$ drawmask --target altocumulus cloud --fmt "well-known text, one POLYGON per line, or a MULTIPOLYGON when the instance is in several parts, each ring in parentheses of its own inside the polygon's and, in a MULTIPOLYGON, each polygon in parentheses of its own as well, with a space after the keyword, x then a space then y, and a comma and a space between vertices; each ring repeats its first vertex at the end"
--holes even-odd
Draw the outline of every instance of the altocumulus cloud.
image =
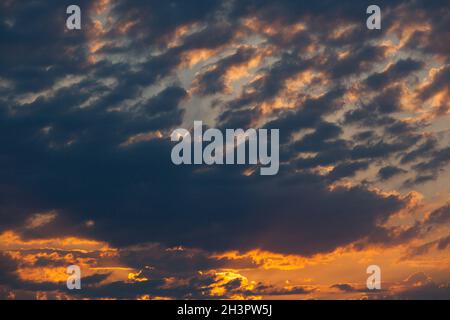
MULTIPOLYGON (((212 271, 227 265, 210 257, 211 253, 232 250, 245 251, 260 249, 278 253, 310 256, 357 243, 359 247, 397 244, 425 234, 427 225, 443 225, 449 221, 435 214, 401 232, 385 225, 397 212, 410 208, 412 187, 437 180, 450 161, 448 145, 435 125, 449 113, 448 44, 438 40, 448 35, 449 9, 433 1, 383 1, 383 30, 371 32, 363 27, 366 1, 322 2, 275 1, 145 1, 115 0, 111 1, 78 1, 83 10, 83 30, 71 33, 63 29, 67 1, 43 2, 4 1, 0 6, 0 232, 13 230, 27 240, 73 236, 106 242, 121 252, 119 261, 138 270, 149 264, 157 266, 142 282, 116 282, 90 288, 89 297, 114 296, 124 298, 147 294, 150 289, 156 295, 175 297, 203 297, 202 288, 212 290, 215 282, 226 288, 215 291, 249 295, 274 294, 308 294, 315 289, 302 287, 276 288, 264 283, 250 289, 240 277, 222 283, 212 271), (193 120, 204 120, 208 126, 278 128, 281 135, 281 164, 278 176, 261 178, 252 166, 196 167, 171 165, 169 132, 193 120), (197 250, 192 257, 175 256, 164 249, 182 245, 197 250), (33 229, 24 227, 38 213, 56 213, 33 229), (406 192, 384 192, 378 183, 388 180, 406 192), (164 279, 170 276, 185 278, 184 284, 168 287, 164 279), (190 272, 173 271, 173 261, 190 272), (204 270, 204 276, 194 275, 196 270, 204 270), (402 112, 411 112, 407 120, 402 112), (389 40, 396 36, 398 43, 389 40)), ((1 276, 19 266, 2 257, 5 268, 1 276)), ((254 261, 239 261, 253 266, 254 261)))

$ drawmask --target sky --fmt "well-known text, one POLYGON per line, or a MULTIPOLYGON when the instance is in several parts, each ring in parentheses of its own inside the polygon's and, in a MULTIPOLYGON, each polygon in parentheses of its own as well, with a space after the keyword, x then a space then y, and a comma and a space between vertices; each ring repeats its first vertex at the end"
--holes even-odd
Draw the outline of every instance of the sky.
POLYGON ((4 0, 0 2, 0 299, 450 299, 450 2, 429 0, 399 1, 194 0, 148 1, 117 0, 43 1, 4 0), (206 128, 280 129, 280 167, 277 175, 261 176, 256 165, 173 165, 171 132, 177 128, 192 130, 194 121, 202 121, 206 128), (81 30, 66 29, 66 7, 76 3, 82 10, 81 30), (81 290, 67 290, 67 266, 78 265, 82 272, 81 290), (373 3, 381 8, 381 30, 368 30, 366 8, 373 3), (381 269, 381 290, 367 290, 367 266, 376 265, 381 269))

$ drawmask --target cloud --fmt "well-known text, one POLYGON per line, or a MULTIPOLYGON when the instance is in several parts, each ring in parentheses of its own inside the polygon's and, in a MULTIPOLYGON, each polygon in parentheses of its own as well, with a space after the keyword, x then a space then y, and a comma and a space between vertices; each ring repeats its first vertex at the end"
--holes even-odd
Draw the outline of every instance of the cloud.
POLYGON ((402 169, 394 166, 387 166, 382 168, 381 168, 378 173, 379 178, 382 180, 387 180, 395 176, 406 172, 402 169))
POLYGON ((406 59, 403 59, 390 66, 388 69, 380 73, 376 73, 370 76, 366 79, 366 83, 371 89, 378 90, 382 88, 387 84, 397 81, 407 76, 413 72, 420 70, 424 66, 424 62, 414 60, 410 58, 406 59))
POLYGON ((335 284, 330 287, 330 288, 339 290, 340 291, 346 293, 372 293, 375 291, 367 289, 366 287, 362 288, 357 288, 349 284, 345 283, 341 283, 339 284, 335 284))
POLYGON ((243 47, 238 49, 235 53, 222 59, 212 66, 207 66, 207 71, 197 76, 196 85, 197 85, 196 90, 202 94, 206 95, 209 94, 221 93, 228 89, 226 82, 228 77, 232 78, 241 76, 240 72, 245 76, 246 70, 241 68, 245 68, 250 64, 250 60, 253 59, 257 51, 255 48, 247 47, 249 48, 243 47))
POLYGON ((448 237, 443 237, 433 241, 428 242, 419 246, 413 247, 409 249, 406 258, 410 258, 413 257, 427 254, 430 250, 434 249, 441 250, 445 250, 448 246, 450 243, 450 236, 446 236, 448 237))
POLYGON ((448 300, 450 296, 450 287, 448 283, 437 283, 424 273, 422 271, 417 273, 413 274, 406 279, 400 284, 401 288, 398 293, 389 296, 384 298, 392 299, 413 300, 448 300))
MULTIPOLYGON (((49 275, 41 284, 51 298, 59 291, 51 277, 60 277, 66 262, 78 262, 93 268, 126 267, 135 277, 120 280, 116 271, 92 272, 88 297, 136 298, 144 295, 187 298, 311 294, 317 288, 301 285, 281 286, 270 283, 254 283, 243 275, 222 273, 228 268, 257 268, 268 264, 244 253, 255 252, 308 257, 346 247, 362 249, 372 246, 408 245, 449 222, 446 205, 419 220, 412 215, 409 192, 427 181, 427 193, 442 192, 435 182, 449 165, 449 146, 445 137, 449 95, 448 45, 440 39, 447 38, 449 9, 434 1, 383 1, 383 30, 370 32, 363 24, 368 1, 331 2, 267 1, 146 1, 117 0, 113 2, 81 1, 84 27, 78 33, 64 30, 66 1, 55 3, 7 1, 0 5, 0 236, 5 250, 16 253, 16 262, 4 257, 5 275, 14 274, 13 281, 26 281, 26 285, 10 284, 19 290, 37 290, 36 279, 41 269, 49 275), (170 159, 170 132, 181 125, 190 129, 193 119, 221 128, 267 128, 280 130, 280 175, 270 178, 253 175, 254 166, 174 166, 170 159), (410 224, 387 225, 403 214, 410 215, 410 224), (240 259, 223 256, 237 251, 240 259), (24 278, 16 278, 20 269, 24 278)), ((417 254, 448 247, 442 235, 415 249, 417 254)), ((353 290, 344 283, 336 289, 353 290)))
POLYGON ((41 227, 47 224, 52 222, 56 217, 58 213, 53 212, 49 212, 47 213, 38 213, 29 218, 28 221, 26 228, 31 229, 33 229, 41 227))

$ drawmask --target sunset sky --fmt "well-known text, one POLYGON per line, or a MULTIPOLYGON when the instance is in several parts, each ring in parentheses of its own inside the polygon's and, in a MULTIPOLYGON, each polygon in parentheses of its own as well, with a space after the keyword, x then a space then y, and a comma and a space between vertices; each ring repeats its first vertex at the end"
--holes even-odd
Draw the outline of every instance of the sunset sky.
POLYGON ((128 0, 34 1, 2 0, 0 4, 0 299, 450 299, 450 1, 394 1, 204 0, 136 1, 128 0), (277 176, 261 176, 255 165, 174 165, 171 160, 171 132, 177 128, 192 129, 195 120, 211 128, 263 128, 280 130, 280 167, 277 176), (82 30, 66 29, 66 7, 76 3, 82 11, 82 30), (367 266, 379 265, 382 275, 382 290, 370 291, 366 288, 367 266), (77 264, 82 271, 81 290, 66 289, 66 267, 77 264), (381 31, 366 28, 367 7, 373 3, 381 6, 381 31))

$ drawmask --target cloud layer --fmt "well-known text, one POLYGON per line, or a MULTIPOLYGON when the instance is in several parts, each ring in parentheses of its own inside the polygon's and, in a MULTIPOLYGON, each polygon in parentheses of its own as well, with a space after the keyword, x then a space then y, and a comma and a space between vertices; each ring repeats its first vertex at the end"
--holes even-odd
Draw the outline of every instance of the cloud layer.
MULTIPOLYGON (((83 29, 69 32, 65 27, 67 1, 8 1, 0 3, 0 237, 8 240, 2 247, 0 286, 7 297, 18 291, 25 296, 38 291, 54 295, 61 290, 61 271, 66 263, 81 263, 91 270, 85 297, 132 298, 150 296, 177 298, 239 297, 313 295, 321 290, 308 283, 283 285, 252 280, 237 271, 265 268, 254 256, 237 259, 218 259, 217 255, 233 252, 244 254, 257 251, 312 260, 344 250, 366 251, 404 246, 403 259, 448 249, 448 193, 450 82, 448 31, 450 9, 438 1, 381 1, 383 30, 368 30, 365 26, 365 1, 325 1, 310 3, 295 1, 146 1, 116 0, 78 1, 83 13, 83 29), (174 166, 170 160, 170 131, 181 126, 191 130, 194 120, 201 120, 212 128, 275 128, 280 130, 280 173, 274 177, 254 175, 255 166, 174 166), (38 271, 52 273, 45 282, 32 275, 38 271), (84 256, 75 250, 84 245, 92 246, 84 256), (109 273, 106 265, 113 263, 121 268, 109 273), (118 270, 132 275, 125 281, 118 270), (57 244, 49 252, 48 243, 57 244)), ((337 279, 326 288, 355 293, 365 293, 337 279)), ((59 294, 71 296, 63 290, 59 294)))

